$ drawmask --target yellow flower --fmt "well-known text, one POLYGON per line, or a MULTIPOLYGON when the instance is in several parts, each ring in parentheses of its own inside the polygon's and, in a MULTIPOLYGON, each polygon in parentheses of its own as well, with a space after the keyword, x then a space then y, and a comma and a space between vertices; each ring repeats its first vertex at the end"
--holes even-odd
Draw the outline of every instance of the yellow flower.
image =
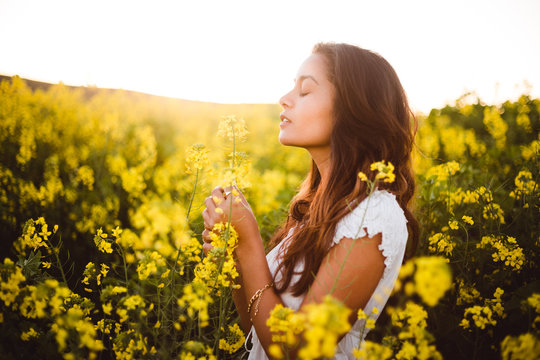
POLYGON ((437 233, 429 237, 428 242, 429 240, 429 247, 428 247, 431 252, 436 252, 443 253, 447 255, 452 255, 452 252, 456 244, 451 240, 449 234, 437 233))
POLYGON ((112 235, 116 238, 118 239, 123 231, 123 230, 119 228, 119 226, 116 227, 116 228, 112 230, 112 235))
POLYGON ((501 117, 498 109, 494 107, 484 107, 484 117, 483 121, 488 131, 493 137, 495 141, 496 146, 501 149, 505 148, 506 142, 506 134, 508 126, 501 117))
POLYGON ((236 139, 242 141, 247 137, 248 133, 245 122, 242 118, 238 119, 233 114, 228 116, 224 116, 219 123, 218 128, 218 136, 227 137, 232 140, 236 139))
POLYGON ((112 253, 112 246, 110 242, 106 240, 107 238, 107 234, 103 232, 102 228, 99 228, 94 238, 95 245, 97 246, 99 251, 106 253, 112 253))
POLYGON ((209 157, 208 159, 209 150, 202 144, 195 144, 191 146, 186 148, 186 173, 192 173, 194 169, 196 170, 200 170, 209 165, 209 157))
POLYGON ((281 304, 277 304, 271 311, 267 320, 266 324, 269 328, 272 335, 272 341, 278 343, 285 344, 289 346, 294 346, 297 342, 296 335, 300 333, 303 329, 303 322, 296 321, 300 316, 295 316, 295 312, 291 308, 285 307, 281 304))
POLYGON ((477 248, 485 248, 490 247, 496 251, 492 254, 493 262, 503 262, 505 266, 512 268, 519 272, 524 264, 525 262, 525 257, 522 248, 517 243, 515 238, 507 236, 505 241, 504 236, 483 236, 481 242, 477 244, 477 248))
POLYGON ((516 177, 514 181, 516 188, 510 194, 510 196, 518 200, 524 197, 532 194, 539 189, 537 183, 532 179, 532 175, 530 171, 526 170, 522 170, 516 177))
POLYGON ((451 162, 444 163, 433 167, 428 170, 426 174, 427 178, 434 176, 439 182, 447 180, 449 176, 454 175, 460 168, 460 164, 455 161, 449 161, 451 162))
POLYGON ((501 344, 501 356, 503 360, 518 359, 532 359, 537 358, 540 353, 540 341, 534 334, 530 333, 526 333, 516 337, 509 335, 505 337, 501 344))
POLYGON ((462 215, 462 220, 466 223, 468 223, 470 225, 474 225, 474 221, 473 221, 472 217, 464 215, 463 217, 462 215))
POLYGON ((429 256, 416 258, 415 261, 417 268, 414 277, 416 291, 421 298, 423 302, 429 306, 435 306, 443 295, 452 287, 452 277, 449 265, 448 265, 444 257, 429 256))
POLYGON ((448 224, 450 228, 454 230, 458 230, 459 229, 458 222, 455 220, 450 220, 448 224))
POLYGON ((39 333, 34 330, 36 329, 31 328, 27 331, 22 333, 20 337, 22 341, 28 341, 32 338, 38 337, 39 335, 39 333))
POLYGON ((348 320, 351 310, 338 300, 327 294, 322 303, 311 303, 304 306, 302 310, 305 314, 305 329, 303 335, 306 344, 299 350, 298 355, 301 359, 316 359, 322 356, 330 358, 334 356, 339 336, 349 331, 350 327, 348 320))
POLYGON ((51 266, 52 265, 51 262, 42 262, 42 265, 45 269, 49 269, 51 266))
POLYGON ((372 171, 376 171, 378 172, 376 176, 375 177, 376 180, 383 180, 384 182, 391 183, 395 181, 394 166, 392 163, 388 162, 386 165, 384 160, 382 161, 376 162, 371 164, 370 169, 372 171))
POLYGON ((204 283, 194 281, 191 283, 184 286, 183 290, 183 294, 181 298, 177 300, 177 304, 182 308, 186 308, 188 316, 192 318, 197 315, 202 327, 207 326, 209 318, 208 311, 208 307, 213 301, 212 297, 209 295, 207 287, 204 283))
POLYGON ((368 179, 365 173, 361 172, 358 173, 358 177, 359 177, 361 181, 368 181, 368 179))
POLYGON ((151 275, 158 273, 159 270, 164 268, 166 264, 165 259, 156 251, 146 251, 143 259, 138 263, 137 270, 138 276, 140 280, 145 280, 151 275))
POLYGON ((219 342, 219 348, 228 352, 231 354, 235 353, 239 349, 243 346, 245 340, 245 336, 243 332, 236 323, 228 326, 228 330, 226 334, 225 338, 221 338, 219 342))
POLYGON ((239 288, 239 284, 234 284, 234 281, 239 275, 236 268, 236 262, 234 259, 233 253, 238 244, 238 235, 232 225, 225 223, 216 223, 209 235, 213 248, 202 261, 196 265, 194 270, 195 276, 194 282, 204 283, 209 291, 216 291, 217 295, 221 294, 221 287, 228 288, 232 283, 233 288, 239 288))
POLYGON ((354 348, 352 354, 356 359, 377 360, 385 360, 390 358, 393 354, 392 350, 389 347, 367 340, 362 343, 360 350, 359 348, 354 348))
POLYGON ((271 344, 268 349, 270 354, 273 358, 279 359, 283 359, 284 357, 283 350, 282 352, 281 346, 280 346, 276 344, 271 344))
POLYGON ((112 310, 112 304, 110 303, 105 303, 107 304, 103 304, 102 307, 105 314, 110 315, 112 310))

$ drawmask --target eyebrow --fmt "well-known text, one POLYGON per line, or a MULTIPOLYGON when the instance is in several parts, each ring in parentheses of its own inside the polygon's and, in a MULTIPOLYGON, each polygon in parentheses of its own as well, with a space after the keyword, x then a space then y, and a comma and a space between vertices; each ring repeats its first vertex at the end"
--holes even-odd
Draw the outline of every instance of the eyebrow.
MULTIPOLYGON (((299 77, 298 81, 303 81, 305 79, 309 78, 313 80, 318 86, 319 84, 318 82, 313 76, 309 75, 303 75, 299 77)), ((297 80, 295 78, 294 80, 295 84, 297 80)))

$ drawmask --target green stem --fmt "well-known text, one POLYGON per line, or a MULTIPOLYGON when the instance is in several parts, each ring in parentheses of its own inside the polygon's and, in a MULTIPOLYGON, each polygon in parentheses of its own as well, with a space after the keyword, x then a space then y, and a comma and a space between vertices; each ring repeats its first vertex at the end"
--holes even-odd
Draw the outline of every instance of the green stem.
MULTIPOLYGON (((189 205, 187 210, 186 219, 186 223, 190 224, 189 223, 189 217, 196 192, 199 176, 199 169, 196 169, 195 181, 190 199, 189 205)), ((172 293, 174 293, 175 285, 175 275, 177 270, 178 260, 182 250, 180 246, 178 246, 176 257, 174 262, 172 271, 170 273, 170 277, 171 287, 172 293)), ((172 303, 171 308, 171 313, 174 319, 174 310, 176 304, 172 303)), ((172 299, 172 297, 168 300, 172 299)))
POLYGON ((186 221, 189 222, 189 217, 193 202, 196 192, 197 185, 198 181, 199 173, 199 169, 197 169, 196 172, 196 174, 194 186, 191 196, 190 201, 188 208, 186 217, 186 221))
POLYGON ((124 271, 126 288, 128 287, 128 279, 127 268, 127 264, 125 259, 125 255, 123 250, 120 244, 116 243, 119 250, 119 252, 122 258, 123 262, 124 271))
POLYGON ((56 248, 52 246, 52 243, 47 239, 46 241, 48 245, 51 249, 55 256, 58 267, 61 273, 62 277, 63 280, 67 287, 67 282, 64 271, 59 259, 58 252, 56 248))
MULTIPOLYGON (((189 223, 189 217, 193 202, 196 192, 199 175, 199 168, 198 170, 197 168, 195 181, 188 208, 186 218, 186 222, 189 223)), ((172 287, 170 288, 174 289, 175 281, 174 275, 176 271, 178 260, 182 249, 179 245, 177 252, 176 258, 173 266, 173 270, 171 273, 171 277, 172 287)))

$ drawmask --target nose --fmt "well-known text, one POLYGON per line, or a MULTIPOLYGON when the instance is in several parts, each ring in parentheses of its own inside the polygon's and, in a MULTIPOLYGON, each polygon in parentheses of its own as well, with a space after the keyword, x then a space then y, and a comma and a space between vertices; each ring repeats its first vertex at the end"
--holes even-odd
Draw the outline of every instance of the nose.
POLYGON ((279 99, 279 104, 281 105, 283 109, 289 108, 291 105, 289 97, 288 98, 289 93, 288 93, 284 95, 279 99))

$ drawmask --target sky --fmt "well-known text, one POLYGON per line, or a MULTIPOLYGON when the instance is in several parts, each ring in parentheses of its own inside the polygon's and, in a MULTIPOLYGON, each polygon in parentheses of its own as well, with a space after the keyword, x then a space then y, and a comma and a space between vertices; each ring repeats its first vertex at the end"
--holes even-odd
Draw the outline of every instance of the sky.
POLYGON ((188 1, 60 0, 0 0, 0 75, 14 75, 45 82, 127 89, 186 99, 226 103, 277 103, 280 97, 292 88, 299 65, 310 55, 313 45, 320 41, 346 42, 377 52, 389 61, 396 71, 406 91, 413 110, 428 113, 430 109, 455 104, 455 100, 466 92, 474 92, 486 104, 497 104, 525 93, 540 98, 540 0, 395 0, 318 1, 194 0, 188 1))

